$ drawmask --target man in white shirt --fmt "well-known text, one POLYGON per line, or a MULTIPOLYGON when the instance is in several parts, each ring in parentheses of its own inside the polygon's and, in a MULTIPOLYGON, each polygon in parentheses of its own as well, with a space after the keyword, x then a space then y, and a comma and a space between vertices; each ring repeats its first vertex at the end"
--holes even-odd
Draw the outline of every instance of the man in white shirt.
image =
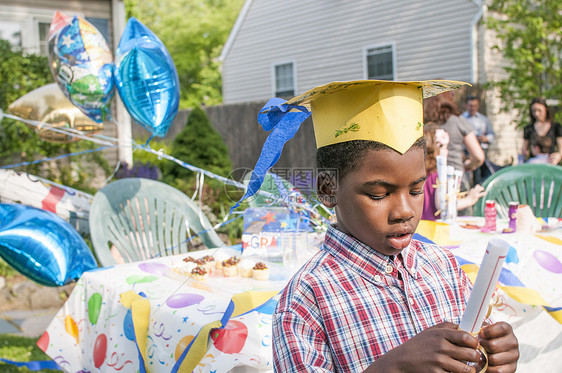
MULTIPOLYGON (((495 140, 495 135, 491 123, 487 117, 479 112, 480 104, 479 98, 475 96, 468 96, 466 100, 466 111, 462 114, 471 124, 487 159, 487 151, 489 147, 495 140)), ((489 168, 489 162, 486 160, 482 166, 475 170, 473 174, 473 184, 481 184, 487 177, 491 175, 491 172, 489 168)))

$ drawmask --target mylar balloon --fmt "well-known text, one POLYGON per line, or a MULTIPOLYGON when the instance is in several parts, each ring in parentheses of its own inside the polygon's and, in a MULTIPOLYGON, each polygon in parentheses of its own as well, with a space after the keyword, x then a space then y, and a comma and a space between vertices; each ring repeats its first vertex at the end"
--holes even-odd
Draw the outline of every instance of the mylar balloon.
POLYGON ((102 122, 109 114, 109 104, 114 92, 113 67, 113 59, 110 49, 102 35, 95 27, 81 17, 76 16, 71 19, 57 12, 53 18, 47 39, 49 52, 48 53, 51 71, 56 81, 66 97, 89 117, 97 122, 102 122))
POLYGON ((43 285, 50 286, 62 286, 80 277, 83 272, 97 267, 96 262, 89 248, 82 238, 72 226, 53 213, 28 206, 13 204, 0 204, 0 255, 7 263, 27 277, 43 285))
POLYGON ((134 18, 130 18, 126 26, 118 47, 115 60, 115 78, 119 94, 130 115, 140 124, 154 135, 164 137, 178 111, 179 99, 179 81, 176 69, 170 54, 156 35, 144 25, 134 18))
MULTIPOLYGON (((19 98, 8 107, 7 112, 22 118, 46 123, 57 128, 72 128, 82 131, 86 135, 90 135, 102 131, 104 127, 103 123, 98 123, 90 119, 68 100, 56 84, 52 83, 36 89, 19 98)), ((51 142, 66 143, 78 140, 79 138, 51 131, 47 129, 34 127, 43 140, 51 142)))

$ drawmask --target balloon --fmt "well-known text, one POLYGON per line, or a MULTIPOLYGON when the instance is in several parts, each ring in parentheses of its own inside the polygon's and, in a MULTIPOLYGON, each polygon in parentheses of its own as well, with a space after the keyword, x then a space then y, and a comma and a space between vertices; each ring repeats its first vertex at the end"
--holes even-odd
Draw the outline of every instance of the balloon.
POLYGON ((541 250, 536 250, 534 253, 534 257, 538 264, 547 270, 554 273, 562 273, 562 264, 555 256, 548 252, 541 250))
POLYGON ((151 273, 158 275, 164 275, 169 271, 169 267, 163 264, 159 263, 154 263, 148 262, 146 263, 142 263, 138 265, 139 269, 146 272, 151 273))
POLYGON ((234 320, 230 320, 224 328, 216 329, 212 330, 210 334, 214 345, 218 350, 224 353, 229 354, 239 353, 243 348, 248 336, 248 330, 245 324, 239 321, 234 320))
POLYGON ((115 78, 118 92, 131 117, 154 135, 164 137, 178 111, 179 101, 179 81, 176 69, 170 54, 156 35, 132 16, 128 21, 116 51, 115 66, 115 78))
MULTIPOLYGON (((102 131, 104 127, 103 123, 97 123, 90 119, 65 97, 63 93, 55 83, 52 83, 36 89, 19 98, 8 107, 7 112, 25 119, 33 120, 49 124, 54 127, 66 129, 71 128, 85 132, 85 135, 90 135, 102 131)), ((78 140, 79 138, 70 136, 45 129, 34 127, 42 140, 53 142, 62 143, 66 143, 78 140)))
POLYGON ((36 344, 42 351, 46 352, 48 348, 49 344, 49 335, 47 331, 45 331, 36 343, 36 344))
POLYGON ((71 19, 56 11, 51 23, 51 27, 47 39, 49 52, 48 56, 52 74, 65 96, 85 114, 96 122, 102 122, 109 114, 109 105, 114 92, 113 65, 113 60, 111 52, 107 43, 100 32, 92 25, 83 18, 76 16, 71 19))
POLYGON ((94 342, 93 355, 94 365, 96 368, 100 368, 104 362, 106 357, 107 347, 107 338, 105 334, 100 334, 96 339, 95 344, 94 342))
POLYGON ((50 286, 61 286, 81 277, 83 272, 97 267, 97 264, 89 248, 77 231, 68 223, 53 213, 28 206, 13 204, 0 204, 0 256, 10 265, 21 273, 39 284, 50 286))
POLYGON ((189 306, 200 303, 204 298, 203 296, 198 294, 182 293, 177 293, 172 295, 166 300, 166 304, 171 308, 181 308, 189 306))
POLYGON ((77 324, 73 318, 69 315, 68 314, 65 318, 65 329, 67 333, 76 339, 76 342, 78 345, 79 341, 79 333, 77 324))
POLYGON ((181 339, 180 340, 176 346, 174 355, 176 362, 179 358, 195 337, 191 335, 186 335, 188 336, 185 336, 181 339))
POLYGON ((102 303, 102 297, 100 293, 96 292, 89 298, 88 303, 88 315, 90 322, 94 325, 97 323, 99 316, 102 303))
POLYGON ((141 283, 152 282, 158 279, 158 277, 154 276, 149 276, 137 274, 133 274, 135 275, 128 276, 126 280, 126 282, 130 285, 137 283, 141 283))
POLYGON ((128 340, 134 341, 135 340, 135 336, 134 327, 132 316, 132 311, 129 309, 126 314, 124 320, 123 324, 123 328, 125 336, 128 340))

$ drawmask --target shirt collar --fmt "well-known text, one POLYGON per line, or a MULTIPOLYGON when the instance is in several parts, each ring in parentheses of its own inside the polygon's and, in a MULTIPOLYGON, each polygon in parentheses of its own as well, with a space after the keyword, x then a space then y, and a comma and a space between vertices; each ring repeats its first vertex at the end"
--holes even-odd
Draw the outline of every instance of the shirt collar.
POLYGON ((406 248, 395 258, 393 263, 390 257, 379 252, 356 239, 338 230, 336 226, 333 225, 328 228, 324 242, 323 249, 334 256, 338 261, 341 260, 347 266, 358 273, 363 277, 370 280, 377 275, 386 275, 385 269, 388 265, 403 266, 411 277, 417 278, 416 265, 417 262, 416 253, 419 242, 412 240, 411 244, 406 248))

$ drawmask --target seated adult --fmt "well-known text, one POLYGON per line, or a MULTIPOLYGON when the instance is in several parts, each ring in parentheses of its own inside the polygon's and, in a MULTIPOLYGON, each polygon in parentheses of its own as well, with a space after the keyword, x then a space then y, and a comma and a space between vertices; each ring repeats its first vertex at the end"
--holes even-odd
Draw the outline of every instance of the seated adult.
POLYGON ((548 155, 548 164, 558 165, 562 159, 562 127, 559 123, 554 122, 549 108, 545 100, 541 98, 536 98, 531 101, 530 108, 530 124, 524 127, 524 139, 522 153, 523 159, 536 158, 541 159, 548 155))

